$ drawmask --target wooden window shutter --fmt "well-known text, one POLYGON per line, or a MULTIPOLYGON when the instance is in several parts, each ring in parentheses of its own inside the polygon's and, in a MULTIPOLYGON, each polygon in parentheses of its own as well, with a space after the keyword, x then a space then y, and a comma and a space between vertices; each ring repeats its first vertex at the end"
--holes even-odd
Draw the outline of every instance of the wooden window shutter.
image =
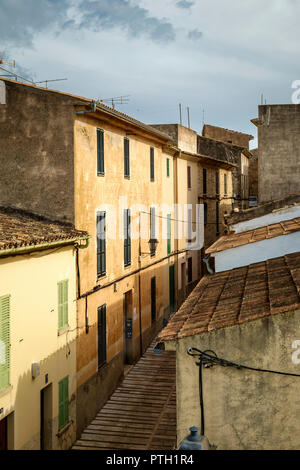
POLYGON ((167 177, 171 176, 170 175, 170 159, 168 158, 166 159, 167 169, 167 177))
POLYGON ((191 189, 191 167, 189 166, 187 166, 187 185, 188 189, 191 189))
POLYGON ((106 274, 106 212, 98 212, 97 215, 97 273, 98 277, 102 276, 106 274))
POLYGON ((60 329, 68 325, 68 280, 65 280, 58 283, 58 328, 60 329))
POLYGON ((10 380, 10 295, 0 297, 0 391, 8 387, 10 380))
POLYGON ((129 140, 128 138, 124 138, 124 176, 126 177, 130 177, 130 165, 129 148, 129 140))
POLYGON ((167 217, 167 254, 170 254, 171 252, 171 214, 168 214, 167 217))
POLYGON ((104 364, 106 363, 106 304, 103 305, 99 307, 98 308, 98 368, 99 368, 104 364))
POLYGON ((68 376, 67 376, 59 382, 59 429, 62 429, 69 421, 69 380, 68 376))
POLYGON ((154 181, 155 177, 154 172, 154 148, 152 147, 150 147, 150 181, 154 181))
POLYGON ((103 174, 105 173, 104 166, 104 131, 101 129, 97 129, 97 173, 99 174, 103 174))
POLYGON ((131 263, 131 244, 130 223, 130 209, 125 209, 124 212, 124 265, 128 267, 131 263))

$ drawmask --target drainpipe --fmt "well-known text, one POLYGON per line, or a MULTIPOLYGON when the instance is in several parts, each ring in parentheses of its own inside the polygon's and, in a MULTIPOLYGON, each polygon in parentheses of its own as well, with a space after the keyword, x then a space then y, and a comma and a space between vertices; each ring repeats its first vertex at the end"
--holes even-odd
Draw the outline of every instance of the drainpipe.
MULTIPOLYGON (((175 224, 179 223, 175 220, 178 220, 178 215, 177 210, 175 214, 174 231, 174 249, 176 254, 175 263, 175 270, 174 274, 175 278, 175 312, 178 307, 178 280, 179 270, 178 257, 179 259, 178 250, 178 226, 175 232, 175 224)), ((174 164, 173 165, 173 174, 174 196, 174 203, 177 207, 178 203, 178 159, 181 155, 180 149, 173 157, 174 164)))
POLYGON ((214 274, 214 270, 210 267, 209 263, 210 255, 208 255, 204 257, 203 260, 203 261, 206 265, 207 269, 209 273, 210 274, 214 274))

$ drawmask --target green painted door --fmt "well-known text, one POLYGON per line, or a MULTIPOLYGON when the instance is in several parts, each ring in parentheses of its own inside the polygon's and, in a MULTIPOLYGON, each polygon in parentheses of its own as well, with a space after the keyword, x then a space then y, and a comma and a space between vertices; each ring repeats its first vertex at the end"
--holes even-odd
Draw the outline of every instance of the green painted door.
POLYGON ((169 266, 169 286, 170 304, 170 312, 174 312, 175 308, 175 297, 174 278, 174 265, 170 265, 172 266, 169 266))

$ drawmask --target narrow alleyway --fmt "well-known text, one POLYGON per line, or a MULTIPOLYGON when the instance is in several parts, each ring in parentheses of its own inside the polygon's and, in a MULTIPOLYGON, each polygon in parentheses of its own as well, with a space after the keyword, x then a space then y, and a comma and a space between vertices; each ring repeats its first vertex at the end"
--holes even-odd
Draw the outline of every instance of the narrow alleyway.
POLYGON ((95 418, 85 430, 78 441, 74 445, 72 449, 81 450, 129 449, 144 450, 170 450, 176 443, 176 390, 175 367, 175 352, 166 351, 158 355, 153 352, 154 342, 147 350, 143 357, 134 365, 106 404, 98 413, 95 418))

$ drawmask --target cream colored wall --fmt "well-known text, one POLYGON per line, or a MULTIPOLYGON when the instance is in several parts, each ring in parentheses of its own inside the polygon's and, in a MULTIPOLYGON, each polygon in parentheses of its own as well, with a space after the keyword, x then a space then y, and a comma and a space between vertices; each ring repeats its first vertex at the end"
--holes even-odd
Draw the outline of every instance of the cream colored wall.
POLYGON ((196 154, 197 152, 197 132, 183 126, 179 125, 178 126, 178 140, 177 144, 179 148, 183 151, 191 152, 192 153, 196 154))
POLYGON ((68 448, 75 438, 76 349, 76 296, 75 257, 73 247, 66 247, 53 252, 35 252, 30 255, 25 255, 0 259, 0 297, 4 295, 10 295, 10 341, 11 345, 10 354, 11 363, 10 370, 10 380, 11 388, 5 392, 0 392, 0 407, 4 409, 0 419, 14 412, 14 449, 39 449, 40 443, 40 392, 46 385, 44 376, 48 373, 48 384, 52 383, 53 425, 53 448, 68 448), (61 438, 55 437, 58 430, 58 381, 69 375, 69 382, 70 418, 75 422, 61 438), (70 331, 58 336, 58 281, 69 279, 69 297, 68 314, 70 331), (31 366, 34 361, 40 361, 40 376, 32 380, 31 366))
MULTIPOLYGON (((300 428, 298 416, 300 412, 299 393, 299 377, 279 375, 229 367, 215 366, 211 368, 203 368, 203 394, 205 425, 204 433, 211 443, 217 446, 217 450, 295 450, 300 448, 300 428)), ((186 354, 189 346, 203 350, 212 350, 221 358, 251 367, 300 374, 299 357, 299 346, 294 344, 300 337, 300 310, 276 315, 198 335, 181 339, 177 342, 176 355, 177 395, 177 434, 179 443, 187 434, 190 426, 201 426, 199 398, 199 370, 195 359, 186 354)), ((166 343, 169 350, 175 347, 176 342, 166 343)))

